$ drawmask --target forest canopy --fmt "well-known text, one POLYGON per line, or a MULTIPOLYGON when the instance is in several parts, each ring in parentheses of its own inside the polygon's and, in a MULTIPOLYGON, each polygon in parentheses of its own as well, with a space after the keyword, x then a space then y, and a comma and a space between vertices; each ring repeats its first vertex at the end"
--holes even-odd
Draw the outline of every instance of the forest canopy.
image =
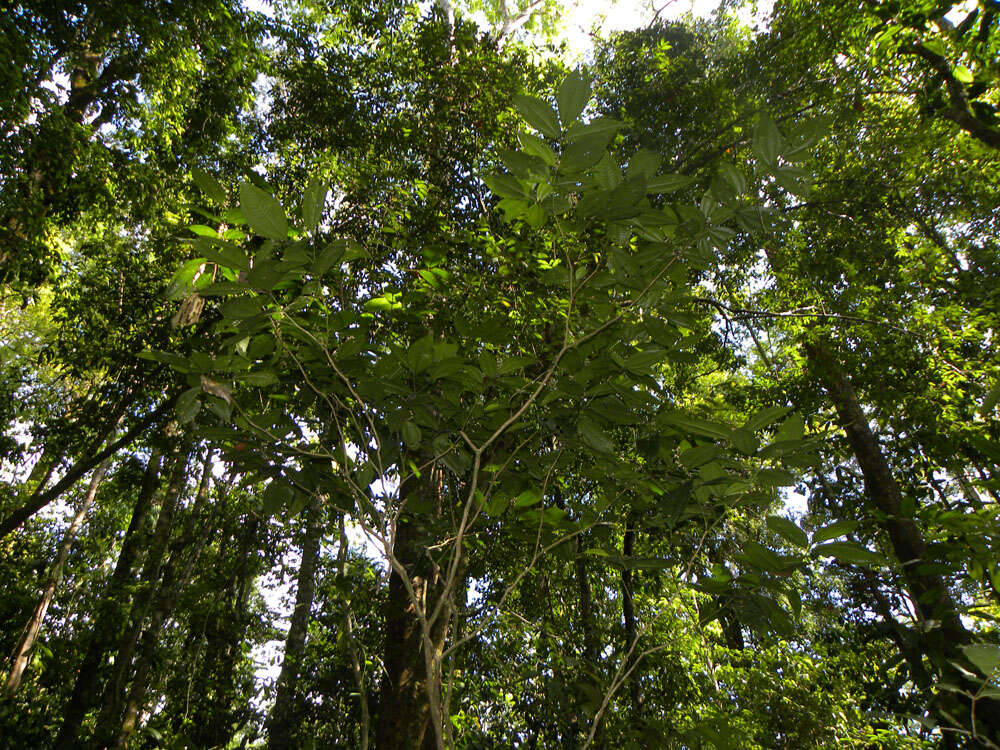
POLYGON ((725 1, 706 18, 654 3, 631 31, 593 27, 585 52, 574 56, 564 36, 574 5, 553 0, 396 0, 15 1, 0 15, 0 238, 0 642, 4 656, 0 743, 4 748, 375 748, 979 749, 1000 750, 1000 71, 1000 4, 994 0, 861 0, 851 3, 725 1))

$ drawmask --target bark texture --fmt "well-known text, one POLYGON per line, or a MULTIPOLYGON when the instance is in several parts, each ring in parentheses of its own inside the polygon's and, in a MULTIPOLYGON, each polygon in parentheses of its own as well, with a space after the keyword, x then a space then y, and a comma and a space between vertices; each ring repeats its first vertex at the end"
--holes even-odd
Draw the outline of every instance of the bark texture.
POLYGON ((41 597, 26 625, 15 649, 12 666, 5 681, 4 694, 9 698, 16 694, 30 659, 30 655, 41 631, 45 616, 62 576, 62 572, 74 541, 95 498, 109 463, 105 461, 94 470, 84 499, 65 533, 56 558, 52 565, 41 597))
POLYGON ((420 499, 431 501, 430 506, 440 508, 440 489, 430 478, 433 472, 427 472, 421 479, 408 479, 399 490, 403 511, 397 522, 393 555, 406 572, 413 592, 411 596, 403 579, 395 568, 390 572, 385 610, 385 648, 383 659, 385 669, 380 690, 379 707, 376 729, 376 745, 379 750, 419 750, 438 747, 440 727, 432 727, 432 691, 439 698, 440 682, 440 656, 447 634, 451 611, 447 606, 441 607, 437 616, 429 624, 426 640, 415 601, 419 603, 421 613, 429 613, 437 609, 442 593, 442 572, 428 554, 427 544, 429 531, 421 524, 419 517, 404 511, 408 502, 418 503, 420 499))
POLYGON ((115 569, 107 585, 91 628, 87 650, 79 667, 71 696, 63 712, 63 721, 55 746, 69 748, 75 746, 81 725, 98 685, 100 667, 118 634, 126 585, 132 581, 135 566, 147 536, 149 515, 160 480, 161 454, 155 450, 149 458, 138 495, 122 545, 115 569))
POLYGON ((188 454, 184 451, 178 451, 170 479, 138 581, 139 586, 134 598, 127 627, 119 640, 112 673, 104 688, 101 708, 96 725, 96 746, 101 747, 113 739, 121 712, 125 689, 131 672, 134 654, 147 617, 154 603, 179 501, 185 487, 188 454))
MULTIPOLYGON (((821 341, 806 344, 806 353, 830 397, 862 473, 869 514, 877 522, 888 538, 894 554, 901 564, 903 581, 919 620, 926 625, 920 637, 921 650, 939 670, 944 681, 975 689, 954 665, 965 660, 960 646, 971 644, 972 638, 961 622, 958 608, 943 578, 925 567, 928 562, 927 547, 921 530, 914 521, 902 514, 903 494, 879 442, 863 411, 852 383, 844 369, 834 357, 828 344, 821 341)), ((978 731, 995 743, 1000 739, 1000 701, 982 698, 975 706, 978 731)), ((971 719, 968 702, 960 699, 953 693, 939 693, 937 709, 947 718, 971 719)))
POLYGON ((294 747, 293 738, 295 727, 295 706, 298 679, 302 657, 305 650, 306 638, 315 589, 315 578, 319 557, 322 526, 322 508, 317 500, 313 500, 308 509, 300 564, 297 577, 296 599, 285 644, 285 650, 277 685, 275 702, 267 722, 268 750, 288 750, 294 747))
POLYGON ((211 535, 211 524, 206 523, 206 507, 208 502, 211 479, 212 458, 209 453, 204 462, 203 471, 194 503, 187 511, 182 531, 171 544, 169 558, 164 567, 149 621, 138 647, 135 669, 124 703, 124 717, 112 747, 126 748, 137 727, 140 715, 145 706, 150 679, 157 662, 163 629, 194 569, 211 535))
MULTIPOLYGON (((622 653, 627 653, 631 650, 635 651, 634 647, 637 639, 637 624, 634 608, 634 595, 633 574, 631 568, 623 567, 621 574, 622 586, 621 586, 624 629, 624 640, 622 653)), ((638 670, 636 667, 628 678, 628 692, 632 717, 635 721, 641 716, 642 706, 638 670)), ((631 559, 634 553, 635 525, 629 520, 626 524, 623 536, 623 557, 627 560, 631 559)), ((632 668, 635 657, 625 668, 632 668)))

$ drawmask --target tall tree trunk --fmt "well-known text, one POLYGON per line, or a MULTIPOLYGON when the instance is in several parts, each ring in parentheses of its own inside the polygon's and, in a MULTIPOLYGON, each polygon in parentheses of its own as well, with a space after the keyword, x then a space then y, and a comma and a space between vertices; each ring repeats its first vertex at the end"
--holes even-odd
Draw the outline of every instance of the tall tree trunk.
POLYGON ((98 740, 104 738, 118 726, 124 687, 131 671, 134 651, 142 632, 147 615, 154 601, 179 499, 185 489, 188 452, 182 449, 177 451, 174 466, 139 579, 139 588, 133 600, 128 626, 119 640, 113 669, 104 689, 101 708, 97 721, 98 740))
MULTIPOLYGON (((622 604, 624 627, 624 636, 623 653, 627 653, 631 650, 636 651, 637 625, 634 608, 634 593, 632 569, 626 566, 622 570, 621 574, 622 584, 622 604)), ((632 719, 637 720, 641 715, 642 706, 638 670, 634 669, 628 679, 628 688, 632 719)), ((626 561, 632 558, 634 551, 634 545, 635 527, 633 521, 626 521, 623 537, 623 556, 626 561)), ((628 669, 632 668, 635 656, 624 666, 628 669)))
MULTIPOLYGON (((826 342, 806 344, 807 356, 819 375, 833 403, 863 476, 866 496, 874 519, 888 536, 894 554, 901 564, 903 579, 918 618, 927 627, 920 640, 924 652, 938 668, 946 682, 974 688, 954 665, 955 661, 965 661, 960 647, 973 641, 961 622, 956 604, 941 576, 928 570, 927 547, 919 527, 902 513, 903 495, 876 436, 871 429, 849 377, 833 356, 826 342)), ((978 726, 996 743, 1000 739, 1000 701, 982 698, 976 708, 978 726)), ((953 714, 957 700, 954 693, 939 696, 938 704, 953 714)))
MULTIPOLYGON (((355 685, 358 691, 361 722, 359 729, 359 750, 368 750, 370 737, 370 717, 368 703, 368 694, 363 663, 355 632, 351 600, 348 596, 344 602, 344 622, 355 685)), ((345 570, 348 548, 348 540, 346 532, 344 514, 340 512, 338 520, 339 541, 338 558, 338 575, 341 580, 345 580, 345 570)))
POLYGON ((205 511, 209 495, 212 465, 212 456, 210 451, 204 462, 203 471, 194 503, 187 511, 184 528, 171 545, 169 558, 164 568, 149 623, 142 636, 134 673, 125 703, 124 717, 113 747, 125 748, 136 728, 140 713, 145 705, 150 674, 154 666, 163 627, 170 615, 185 584, 190 580, 193 569, 209 539, 211 534, 205 511))
MULTIPOLYGON (((266 530, 258 515, 254 514, 245 521, 243 534, 239 542, 235 570, 224 586, 232 595, 229 602, 212 613, 206 626, 205 660, 200 674, 197 694, 201 696, 196 705, 191 737, 194 747, 226 747, 232 737, 235 718, 233 709, 236 698, 236 666, 242 653, 240 646, 245 636, 249 618, 247 607, 254 580, 259 568, 259 546, 262 535, 266 530)), ((223 565, 225 549, 220 546, 219 563, 223 565)))
POLYGON ((50 570, 47 582, 39 602, 25 626, 21 637, 14 651, 13 663, 5 681, 4 693, 7 698, 13 697, 20 685, 23 674, 28 664, 31 652, 41 630, 45 615, 61 578, 63 569, 74 541, 94 500, 107 468, 109 461, 105 460, 93 471, 87 493, 64 536, 55 560, 50 570))
MULTIPOLYGON (((576 558, 574 562, 578 596, 578 605, 583 646, 583 662, 586 670, 581 670, 581 677, 590 682, 597 691, 601 691, 603 687, 600 675, 599 653, 592 593, 587 570, 584 539, 582 534, 576 537, 576 558)), ((602 716, 594 719, 599 724, 593 732, 592 747, 601 750, 606 746, 606 740, 602 716)))
MULTIPOLYGON (((386 638, 383 657, 384 668, 376 727, 376 746, 381 750, 422 750, 443 743, 443 727, 432 725, 431 692, 440 690, 440 673, 429 669, 440 668, 439 656, 445 641, 451 616, 450 607, 443 607, 429 627, 429 645, 425 640, 414 597, 424 613, 436 610, 442 593, 441 571, 429 556, 427 547, 428 531, 420 524, 419 517, 404 510, 397 520, 393 550, 394 556, 409 578, 413 591, 412 599, 404 581, 395 568, 390 571, 384 615, 386 638)), ((408 478, 399 489, 401 507, 429 498, 433 507, 441 508, 441 491, 432 478, 435 472, 427 471, 422 478, 408 478)))
POLYGON ((30 518, 72 486, 86 473, 127 446, 171 409, 176 398, 171 396, 151 413, 138 421, 118 439, 112 442, 103 449, 78 460, 56 483, 47 489, 39 486, 23 504, 9 513, 0 523, 0 539, 19 528, 30 518))
POLYGON ((297 579, 296 599, 285 644, 285 651, 277 683, 276 699, 267 723, 268 743, 269 750, 288 750, 293 747, 294 719, 297 682, 305 646, 315 587, 315 577, 319 556, 322 527, 322 508, 319 501, 314 498, 308 507, 301 559, 297 579))
POLYGON ((147 522, 159 482, 160 475, 161 455, 158 450, 154 450, 147 463, 142 482, 114 571, 107 585, 92 625, 86 653, 78 669, 73 691, 63 713, 63 723, 54 746, 62 748, 74 747, 87 709, 90 705, 97 687, 100 667, 117 634, 122 618, 121 610, 126 585, 132 580, 134 568, 140 552, 145 543, 148 530, 147 522))

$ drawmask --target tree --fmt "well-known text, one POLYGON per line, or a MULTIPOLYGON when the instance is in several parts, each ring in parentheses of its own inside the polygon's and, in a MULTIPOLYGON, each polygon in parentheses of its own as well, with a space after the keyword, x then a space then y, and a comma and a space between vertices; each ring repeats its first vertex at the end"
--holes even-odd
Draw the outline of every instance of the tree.
POLYGON ((780 2, 764 28, 748 30, 725 8, 708 21, 661 22, 600 41, 590 65, 572 71, 530 38, 556 40, 553 4, 403 4, 280 0, 259 15, 222 3, 197 8, 16 6, 7 43, 39 80, 11 78, 14 141, 0 158, 0 208, 21 254, 3 273, 3 456, 0 639, 29 678, 0 703, 0 733, 17 747, 630 747, 862 748, 994 747, 997 664, 996 458, 995 150, 949 113, 948 87, 923 56, 884 53, 940 43, 952 76, 965 65, 968 112, 991 128, 989 4, 963 17, 912 4, 832 8, 780 2), (65 517, 97 465, 107 468, 82 532, 65 517), (41 98, 59 68, 73 75, 65 100, 41 98), (119 198, 82 203, 75 192, 103 182, 119 198), (46 188, 19 200, 31 160, 46 188), (467 9, 484 11, 488 33, 468 20, 467 9))

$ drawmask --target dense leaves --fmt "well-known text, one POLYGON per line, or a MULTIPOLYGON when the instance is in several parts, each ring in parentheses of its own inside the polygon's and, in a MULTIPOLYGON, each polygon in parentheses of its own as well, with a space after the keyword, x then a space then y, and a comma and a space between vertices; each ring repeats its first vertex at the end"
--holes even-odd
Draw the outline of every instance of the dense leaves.
POLYGON ((997 177, 995 4, 863 3, 854 8, 782 1, 759 29, 744 28, 725 7, 711 20, 663 21, 598 40, 589 61, 571 69, 537 40, 556 38, 558 10, 553 3, 345 3, 281 0, 256 13, 234 4, 18 5, 2 20, 3 42, 25 73, 5 76, 0 160, 3 470, 0 494, 0 619, 8 654, 0 731, 7 747, 995 748, 1000 746, 997 362, 997 177))

